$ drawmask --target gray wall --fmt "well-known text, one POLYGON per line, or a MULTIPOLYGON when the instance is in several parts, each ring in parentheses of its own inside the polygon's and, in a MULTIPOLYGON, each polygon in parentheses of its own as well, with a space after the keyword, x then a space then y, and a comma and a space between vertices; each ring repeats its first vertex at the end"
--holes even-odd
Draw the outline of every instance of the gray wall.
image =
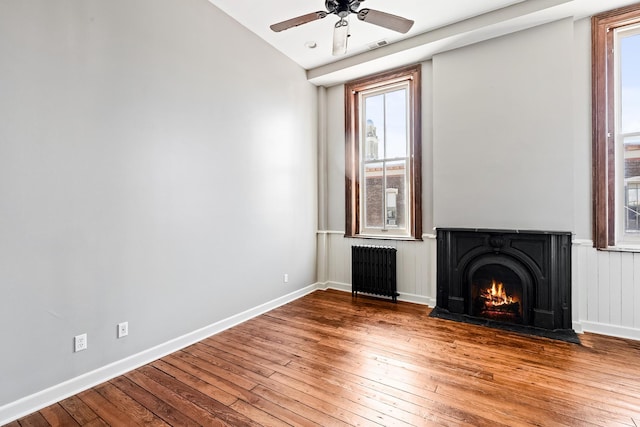
POLYGON ((325 111, 327 127, 327 150, 328 202, 326 205, 328 212, 328 230, 339 231, 345 232, 345 122, 344 85, 337 85, 327 89, 327 107, 325 111))
POLYGON ((574 177, 574 229, 575 237, 579 239, 591 239, 592 233, 592 195, 591 131, 591 29, 590 18, 574 22, 573 57, 573 101, 572 110, 574 151, 573 155, 574 177))
POLYGON ((435 56, 433 60, 434 72, 434 214, 436 227, 474 227, 572 231, 574 223, 573 117, 571 113, 573 106, 573 22, 568 19, 435 56))
POLYGON ((7 0, 0 2, 0 312, 0 406, 314 283, 315 277, 317 90, 306 81, 304 71, 204 0, 7 0), (73 354, 72 336, 87 332, 89 350, 73 354), (128 320, 131 335, 116 341, 116 323, 128 320), (283 273, 289 273, 289 283, 283 284, 283 273))

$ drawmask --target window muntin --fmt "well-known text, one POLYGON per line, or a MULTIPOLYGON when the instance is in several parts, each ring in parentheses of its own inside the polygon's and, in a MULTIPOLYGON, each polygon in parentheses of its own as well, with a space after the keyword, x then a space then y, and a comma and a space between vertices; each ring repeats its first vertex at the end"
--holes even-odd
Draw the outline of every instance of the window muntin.
POLYGON ((422 240, 421 209, 421 105, 420 88, 421 65, 414 65, 368 77, 345 84, 345 119, 346 135, 345 158, 345 237, 366 237, 422 240))
POLYGON ((595 248, 627 247, 640 248, 640 227, 637 184, 640 180, 640 10, 640 3, 603 13, 592 18, 592 74, 593 96, 592 101, 593 151, 592 161, 593 173, 593 240, 595 248))

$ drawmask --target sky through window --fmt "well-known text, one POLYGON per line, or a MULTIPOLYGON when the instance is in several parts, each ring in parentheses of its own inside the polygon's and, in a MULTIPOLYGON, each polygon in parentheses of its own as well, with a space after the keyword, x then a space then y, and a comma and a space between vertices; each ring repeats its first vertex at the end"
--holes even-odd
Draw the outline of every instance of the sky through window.
POLYGON ((629 133, 640 132, 640 34, 636 34, 631 36, 625 37, 620 40, 621 58, 621 101, 622 105, 621 128, 622 133, 629 133))

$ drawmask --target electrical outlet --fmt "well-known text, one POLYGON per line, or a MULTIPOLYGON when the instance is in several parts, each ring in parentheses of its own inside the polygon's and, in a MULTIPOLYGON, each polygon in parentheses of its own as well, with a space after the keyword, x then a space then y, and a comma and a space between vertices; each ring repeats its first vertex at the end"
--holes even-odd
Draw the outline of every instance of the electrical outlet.
POLYGON ((122 338, 128 335, 128 322, 122 322, 117 325, 117 336, 118 338, 122 338))
POLYGON ((288 283, 289 279, 289 277, 287 273, 285 273, 283 279, 284 283, 288 283))
POLYGON ((74 337, 74 352, 78 352, 84 350, 86 350, 88 346, 87 339, 87 335, 86 333, 74 337))

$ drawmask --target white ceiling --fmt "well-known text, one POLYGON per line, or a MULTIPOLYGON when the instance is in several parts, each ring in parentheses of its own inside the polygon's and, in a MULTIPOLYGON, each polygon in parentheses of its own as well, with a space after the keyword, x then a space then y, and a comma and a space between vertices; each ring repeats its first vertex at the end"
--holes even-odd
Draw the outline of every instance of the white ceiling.
POLYGON ((325 18, 277 33, 270 30, 269 25, 291 18, 317 11, 324 11, 324 0, 208 0, 213 4, 307 70, 309 80, 314 84, 327 86, 373 72, 427 59, 436 53, 567 17, 578 19, 606 10, 634 3, 638 0, 386 0, 364 0, 360 7, 374 9, 404 17, 416 21, 413 27, 406 35, 358 20, 356 16, 350 15, 350 35, 347 56, 336 57, 331 54, 334 23, 339 19, 336 15, 330 15, 325 18), (390 44, 373 50, 369 47, 383 39, 390 44), (315 42, 318 46, 312 50, 305 46, 305 42, 315 42))

